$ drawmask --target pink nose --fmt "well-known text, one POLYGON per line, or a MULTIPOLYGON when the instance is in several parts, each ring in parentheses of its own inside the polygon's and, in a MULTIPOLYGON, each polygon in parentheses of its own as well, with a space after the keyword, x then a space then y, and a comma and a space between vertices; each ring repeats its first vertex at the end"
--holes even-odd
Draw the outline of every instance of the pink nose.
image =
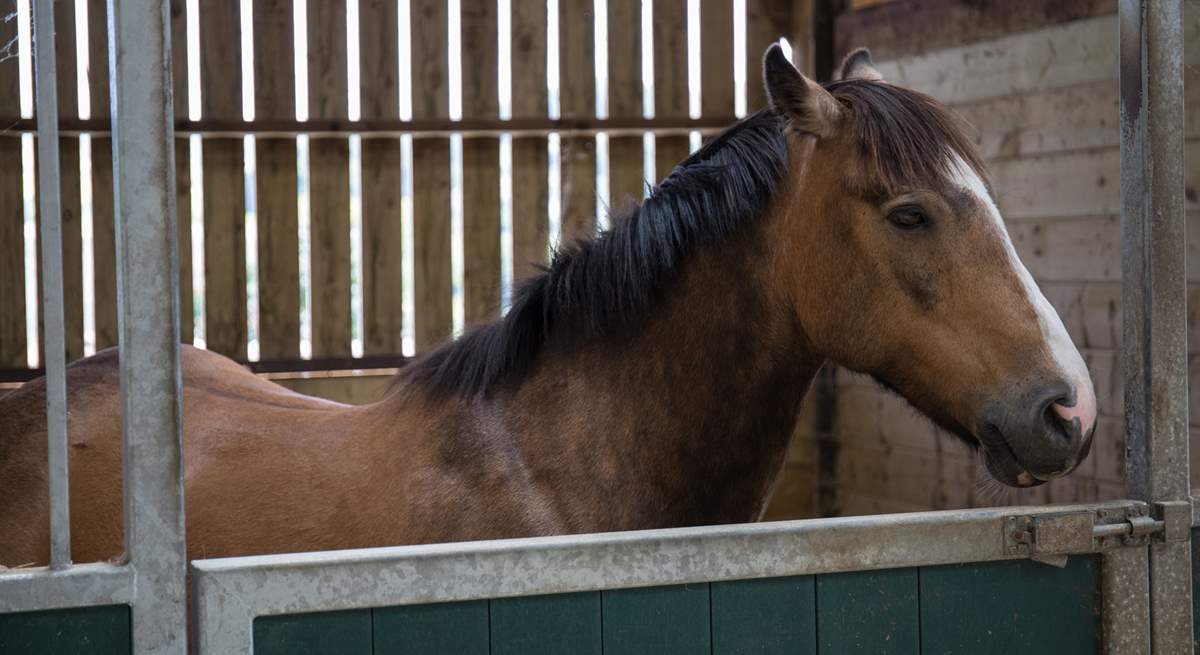
POLYGON ((1090 434, 1095 425, 1097 413, 1095 394, 1089 379, 1076 384, 1076 403, 1072 406, 1067 406, 1057 403, 1053 404, 1053 410, 1065 422, 1070 423, 1077 419, 1080 423, 1081 435, 1085 437, 1090 434))

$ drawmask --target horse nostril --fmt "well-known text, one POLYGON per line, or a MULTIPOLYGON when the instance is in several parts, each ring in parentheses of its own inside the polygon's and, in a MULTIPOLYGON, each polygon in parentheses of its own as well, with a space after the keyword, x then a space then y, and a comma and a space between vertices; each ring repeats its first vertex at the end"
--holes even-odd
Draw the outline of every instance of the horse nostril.
POLYGON ((1072 415, 1070 408, 1066 403, 1071 402, 1070 398, 1058 398, 1051 402, 1045 409, 1045 417, 1052 430, 1069 444, 1082 436, 1078 418, 1072 415))

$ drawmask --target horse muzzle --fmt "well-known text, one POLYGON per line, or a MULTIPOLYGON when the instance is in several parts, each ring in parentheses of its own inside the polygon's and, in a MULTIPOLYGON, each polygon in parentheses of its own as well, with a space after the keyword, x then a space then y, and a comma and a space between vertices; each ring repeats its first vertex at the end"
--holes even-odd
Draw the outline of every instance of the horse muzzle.
POLYGON ((987 468, 994 478, 1007 485, 1017 487, 1032 487, 1070 473, 1090 452, 1096 421, 1094 393, 1089 384, 1084 388, 1058 383, 1037 387, 1018 394, 1007 402, 993 404, 984 408, 979 417, 977 435, 984 449, 987 468))

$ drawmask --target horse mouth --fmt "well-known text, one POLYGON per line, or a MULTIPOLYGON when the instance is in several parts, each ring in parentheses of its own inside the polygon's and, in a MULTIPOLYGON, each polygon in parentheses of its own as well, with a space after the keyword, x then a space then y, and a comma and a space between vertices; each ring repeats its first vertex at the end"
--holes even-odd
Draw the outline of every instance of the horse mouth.
POLYGON ((1043 484, 1049 480, 1037 477, 1020 464, 1010 446, 1003 439, 995 440, 981 440, 983 446, 985 467, 994 479, 1008 486, 1020 488, 1029 488, 1043 484))

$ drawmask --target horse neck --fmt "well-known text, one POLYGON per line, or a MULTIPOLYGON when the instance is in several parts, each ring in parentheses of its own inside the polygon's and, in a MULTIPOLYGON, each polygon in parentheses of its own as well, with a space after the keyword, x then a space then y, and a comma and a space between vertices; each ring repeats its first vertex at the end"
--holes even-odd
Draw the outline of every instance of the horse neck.
POLYGON ((764 269, 768 239, 766 218, 722 243, 694 252, 666 287, 649 315, 619 335, 572 343, 552 341, 530 377, 513 396, 504 400, 506 414, 522 417, 513 423, 524 457, 541 489, 547 490, 576 530, 608 530, 754 520, 759 517, 781 467, 803 395, 823 359, 805 349, 794 315, 770 294, 770 274, 764 269))

